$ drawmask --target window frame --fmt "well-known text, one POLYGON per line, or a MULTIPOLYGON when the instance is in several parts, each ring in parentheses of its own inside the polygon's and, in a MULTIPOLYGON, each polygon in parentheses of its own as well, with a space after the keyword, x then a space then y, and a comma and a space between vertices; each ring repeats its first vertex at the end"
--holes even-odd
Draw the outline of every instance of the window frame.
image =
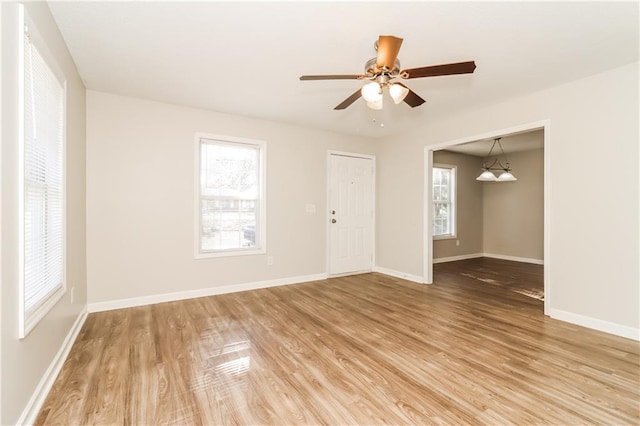
POLYGON ((444 240, 457 238, 457 166, 443 163, 434 163, 432 169, 431 186, 432 192, 431 200, 433 221, 432 219, 432 236, 433 240, 444 240), (436 169, 449 169, 451 173, 450 183, 449 187, 450 199, 449 205, 451 206, 450 213, 451 233, 447 234, 441 234, 437 235, 435 232, 435 206, 436 202, 434 199, 434 190, 435 182, 433 178, 433 171, 436 169))
POLYGON ((194 174, 195 178, 194 207, 194 259, 202 259, 234 256, 266 254, 267 240, 267 234, 266 230, 267 218, 266 185, 267 145, 266 141, 231 136, 211 134, 199 132, 195 134, 195 153, 194 174), (228 145, 247 146, 257 149, 259 156, 259 175, 258 216, 256 227, 256 241, 260 243, 257 247, 243 248, 223 249, 212 251, 202 251, 201 241, 202 235, 202 223, 200 182, 201 172, 201 147, 204 141, 228 145))
POLYGON ((62 298, 66 294, 67 286, 67 143, 67 120, 68 116, 67 99, 67 83, 63 72, 55 57, 48 48, 44 39, 39 33, 36 26, 25 13, 24 6, 20 5, 19 11, 18 58, 18 186, 18 325, 18 337, 23 340, 40 322, 62 298), (25 310, 26 294, 25 269, 26 264, 25 253, 26 244, 25 237, 25 177, 25 121, 25 68, 26 52, 24 47, 27 28, 30 43, 40 56, 62 88, 62 126, 60 175, 61 219, 61 268, 61 283, 40 299, 30 311, 25 310))

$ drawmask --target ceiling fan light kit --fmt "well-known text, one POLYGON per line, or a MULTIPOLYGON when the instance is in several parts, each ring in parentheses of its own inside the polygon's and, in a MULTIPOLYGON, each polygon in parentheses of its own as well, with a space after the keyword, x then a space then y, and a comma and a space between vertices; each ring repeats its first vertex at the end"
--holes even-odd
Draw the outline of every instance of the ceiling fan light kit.
POLYGON ((362 97, 369 103, 381 101, 383 97, 382 88, 377 82, 371 82, 364 85, 361 90, 362 97))
POLYGON ((397 56, 404 39, 388 35, 381 35, 374 45, 378 55, 365 63, 364 74, 357 75, 302 75, 299 80, 332 80, 341 79, 370 80, 363 87, 334 108, 336 110, 341 110, 347 108, 360 97, 364 98, 369 108, 378 110, 383 108, 383 93, 385 86, 396 105, 403 101, 413 108, 423 104, 426 101, 402 83, 391 81, 396 78, 406 79, 438 76, 473 73, 476 67, 475 62, 471 61, 431 66, 402 70, 397 56))
POLYGON ((407 96, 409 92, 409 89, 399 84, 394 83, 389 86, 389 93, 393 100, 394 100, 395 104, 398 104, 404 100, 407 96))
POLYGON ((510 164, 507 159, 501 143, 501 138, 495 138, 491 148, 486 158, 491 158, 492 152, 497 143, 505 160, 505 164, 503 165, 497 156, 490 165, 486 159, 483 163, 482 168, 483 172, 476 178, 477 181, 488 182, 510 182, 517 181, 517 179, 511 172, 510 164), (502 172, 497 178, 492 170, 501 170, 502 172))
POLYGON ((382 110, 383 106, 383 99, 381 96, 380 99, 377 100, 372 102, 368 102, 366 103, 368 107, 374 110, 382 110))

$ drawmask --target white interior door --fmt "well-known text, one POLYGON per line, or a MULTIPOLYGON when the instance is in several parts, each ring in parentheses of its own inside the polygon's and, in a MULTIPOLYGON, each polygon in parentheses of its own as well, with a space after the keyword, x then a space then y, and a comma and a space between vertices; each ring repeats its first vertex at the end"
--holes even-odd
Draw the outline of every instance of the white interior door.
POLYGON ((374 185, 374 159, 337 154, 330 154, 329 159, 329 269, 329 273, 333 275, 369 271, 373 269, 374 219, 373 205, 374 185))

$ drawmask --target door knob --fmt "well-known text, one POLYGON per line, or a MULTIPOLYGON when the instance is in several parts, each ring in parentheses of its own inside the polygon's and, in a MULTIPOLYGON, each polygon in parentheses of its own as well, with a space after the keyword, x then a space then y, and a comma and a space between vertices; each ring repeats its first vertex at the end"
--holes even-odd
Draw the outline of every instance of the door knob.
POLYGON ((332 223, 336 223, 337 222, 336 219, 332 219, 331 222, 332 223))

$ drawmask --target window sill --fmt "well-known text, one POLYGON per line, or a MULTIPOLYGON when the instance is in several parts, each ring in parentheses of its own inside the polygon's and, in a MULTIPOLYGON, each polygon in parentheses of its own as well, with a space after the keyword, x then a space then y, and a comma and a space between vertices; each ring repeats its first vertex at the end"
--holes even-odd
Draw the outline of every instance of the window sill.
POLYGON ((62 298, 66 293, 66 285, 61 285, 52 292, 39 307, 32 312, 29 313, 28 317, 25 316, 20 326, 19 335, 19 339, 24 339, 38 324, 62 298))
POLYGON ((441 235, 439 236, 433 236, 433 240, 448 240, 455 239, 458 237, 455 235, 441 235))
POLYGON ((203 259, 225 257, 230 257, 250 255, 258 255, 267 253, 265 246, 260 248, 242 249, 234 249, 217 251, 209 252, 197 252, 195 255, 195 259, 203 259))

